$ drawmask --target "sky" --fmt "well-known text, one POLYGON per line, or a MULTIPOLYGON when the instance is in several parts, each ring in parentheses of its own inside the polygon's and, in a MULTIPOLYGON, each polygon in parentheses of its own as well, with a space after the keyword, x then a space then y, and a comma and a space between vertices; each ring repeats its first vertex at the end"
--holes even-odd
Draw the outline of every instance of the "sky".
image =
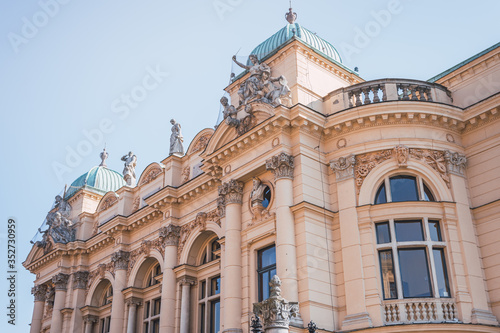
MULTIPOLYGON (((33 298, 30 293, 34 277, 21 266, 31 248, 30 241, 43 221, 57 194, 68 184, 100 162, 99 153, 105 145, 109 155, 108 166, 120 173, 124 167, 120 157, 132 150, 139 160, 136 171, 140 175, 146 166, 168 156, 171 128, 170 119, 174 118, 181 124, 186 149, 197 132, 216 124, 220 109, 219 101, 233 68, 231 57, 236 53, 244 59, 257 45, 286 25, 284 15, 288 10, 289 0, 245 0, 135 1, 123 0, 93 1, 63 0, 14 1, 0 0, 0 142, 3 161, 0 165, 0 235, 0 308, 0 325, 7 324, 8 332, 26 332, 31 321, 33 298), (16 326, 9 325, 6 308, 10 299, 7 294, 7 229, 9 217, 16 223, 16 326)), ((297 22, 333 44, 342 56, 344 65, 350 68, 358 67, 360 76, 366 80, 385 78, 404 78, 426 80, 498 42, 500 1, 375 0, 294 0, 292 6, 298 17, 297 22)))

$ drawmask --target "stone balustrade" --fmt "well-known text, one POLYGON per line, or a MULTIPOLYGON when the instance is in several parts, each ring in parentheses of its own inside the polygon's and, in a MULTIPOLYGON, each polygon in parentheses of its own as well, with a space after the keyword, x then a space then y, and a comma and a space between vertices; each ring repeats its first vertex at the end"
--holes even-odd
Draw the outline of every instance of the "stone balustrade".
POLYGON ((397 324, 424 323, 449 321, 451 322, 458 321, 456 307, 455 303, 453 299, 415 299, 411 300, 389 300, 383 302, 383 307, 384 321, 386 325, 397 324))
POLYGON ((383 79, 365 82, 347 87, 338 89, 330 93, 325 99, 331 109, 329 113, 334 113, 346 109, 371 104, 390 101, 414 101, 435 102, 448 104, 452 104, 451 93, 445 87, 438 84, 415 80, 401 79, 383 79))

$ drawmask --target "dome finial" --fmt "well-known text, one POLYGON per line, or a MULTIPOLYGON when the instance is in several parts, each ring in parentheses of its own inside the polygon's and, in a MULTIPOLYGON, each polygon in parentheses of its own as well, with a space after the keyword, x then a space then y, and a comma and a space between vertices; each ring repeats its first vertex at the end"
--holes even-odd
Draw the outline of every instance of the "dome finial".
POLYGON ((102 166, 107 168, 107 166, 105 161, 108 157, 108 152, 107 154, 105 147, 102 152, 100 154, 101 162, 99 166, 102 166))
POLYGON ((292 9, 291 0, 290 1, 290 6, 289 11, 285 16, 286 20, 290 23, 288 24, 294 24, 295 20, 297 19, 297 15, 292 9))

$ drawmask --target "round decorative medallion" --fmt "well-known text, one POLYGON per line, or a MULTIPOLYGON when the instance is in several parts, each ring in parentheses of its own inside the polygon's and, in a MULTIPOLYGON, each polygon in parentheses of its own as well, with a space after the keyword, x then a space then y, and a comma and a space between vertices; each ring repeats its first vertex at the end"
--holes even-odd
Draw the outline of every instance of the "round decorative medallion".
POLYGON ((170 218, 170 211, 166 211, 164 214, 164 219, 166 219, 170 218))
POLYGON ((337 141, 337 146, 339 149, 342 148, 346 147, 346 139, 342 138, 337 141))
POLYGON ((227 165, 224 169, 225 174, 227 174, 231 172, 231 165, 227 165))
POLYGON ((451 143, 454 143, 455 141, 454 137, 453 136, 453 135, 448 133, 446 136, 447 141, 451 143))
POLYGON ((272 147, 273 147, 277 146, 280 142, 279 138, 274 138, 272 142, 272 147))

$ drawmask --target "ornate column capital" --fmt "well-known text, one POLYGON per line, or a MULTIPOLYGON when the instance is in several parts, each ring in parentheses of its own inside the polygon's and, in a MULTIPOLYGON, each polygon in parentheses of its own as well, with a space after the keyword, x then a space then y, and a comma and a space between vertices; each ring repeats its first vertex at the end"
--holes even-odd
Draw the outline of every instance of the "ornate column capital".
POLYGON ((69 279, 69 275, 68 274, 60 273, 52 277, 52 282, 53 282, 55 286, 55 290, 61 290, 66 291, 67 289, 67 283, 69 279))
POLYGON ((89 324, 93 324, 98 322, 98 317, 94 315, 85 315, 83 318, 85 322, 89 324))
POLYGON ((225 205, 230 204, 242 204, 243 194, 243 189, 244 183, 233 179, 219 186, 218 190, 219 196, 223 196, 225 201, 225 205))
POLYGON ((124 302, 130 306, 132 305, 139 306, 142 304, 142 299, 135 297, 131 297, 127 299, 124 302))
POLYGON ((120 250, 112 254, 111 260, 114 264, 115 270, 127 270, 130 256, 130 253, 122 250, 120 250))
POLYGON ((34 301, 36 302, 38 301, 45 302, 46 298, 47 286, 45 285, 35 285, 31 290, 31 294, 34 295, 34 301))
POLYGON ((192 286, 196 284, 196 279, 194 277, 188 276, 184 276, 180 278, 179 277, 178 281, 182 286, 187 285, 188 285, 192 286))
POLYGON ((337 182, 340 181, 351 178, 354 178, 354 167, 356 163, 355 155, 351 154, 346 157, 341 157, 335 160, 330 161, 330 167, 335 173, 337 182))
POLYGON ((74 273, 73 274, 73 289, 86 289, 87 284, 89 276, 89 272, 87 271, 78 271, 74 273))
POLYGON ((444 158, 446 162, 446 165, 448 173, 454 174, 460 176, 464 176, 465 174, 465 170, 467 161, 466 156, 457 152, 453 152, 445 149, 444 154, 444 158))
POLYGON ((267 160, 266 161, 266 169, 272 171, 274 175, 275 181, 282 179, 293 179, 294 165, 294 156, 290 155, 283 152, 267 160))
POLYGON ((181 228, 182 227, 171 224, 168 225, 159 229, 159 234, 160 240, 162 243, 163 247, 168 246, 177 246, 179 241, 181 228))
POLYGON ((289 302, 282 297, 280 288, 281 284, 279 277, 276 274, 269 283, 270 287, 270 297, 262 302, 253 304, 253 311, 256 316, 262 318, 265 332, 269 329, 275 328, 288 329, 290 321, 293 317, 299 316, 299 306, 297 302, 289 302))

